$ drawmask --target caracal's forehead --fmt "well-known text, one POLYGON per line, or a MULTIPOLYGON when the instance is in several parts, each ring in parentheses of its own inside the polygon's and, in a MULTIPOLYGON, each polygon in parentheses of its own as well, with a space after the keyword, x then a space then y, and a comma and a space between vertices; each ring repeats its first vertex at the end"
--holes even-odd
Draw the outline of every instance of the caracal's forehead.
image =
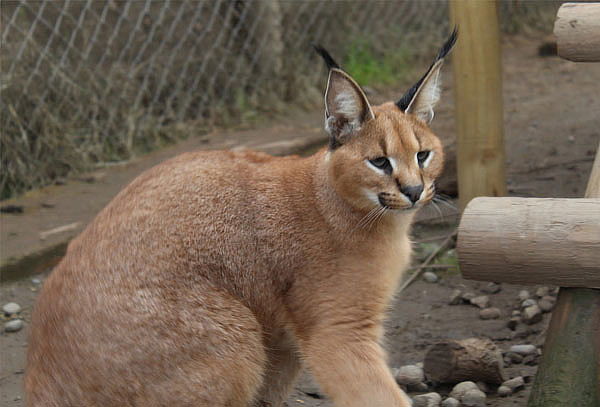
POLYGON ((371 123, 366 124, 364 134, 372 138, 371 142, 375 144, 382 149, 385 155, 400 155, 403 153, 414 153, 425 149, 432 150, 438 147, 439 142, 427 125, 413 116, 402 112, 398 108, 392 101, 378 106, 373 107, 375 118, 371 123))

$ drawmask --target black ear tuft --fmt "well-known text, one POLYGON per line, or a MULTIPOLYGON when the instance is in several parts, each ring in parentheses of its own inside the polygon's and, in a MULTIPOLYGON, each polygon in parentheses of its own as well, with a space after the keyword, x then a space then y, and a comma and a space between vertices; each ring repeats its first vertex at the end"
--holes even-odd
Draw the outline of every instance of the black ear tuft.
POLYGON ((330 69, 341 69, 340 65, 335 61, 326 49, 325 49, 321 46, 317 44, 313 44, 313 46, 315 50, 324 60, 329 70, 330 69))
POLYGON ((439 51, 435 59, 425 74, 395 103, 404 113, 414 98, 418 90, 421 86, 425 78, 427 77, 431 70, 437 62, 445 58, 452 49, 456 42, 458 34, 458 28, 455 26, 451 34, 439 51))

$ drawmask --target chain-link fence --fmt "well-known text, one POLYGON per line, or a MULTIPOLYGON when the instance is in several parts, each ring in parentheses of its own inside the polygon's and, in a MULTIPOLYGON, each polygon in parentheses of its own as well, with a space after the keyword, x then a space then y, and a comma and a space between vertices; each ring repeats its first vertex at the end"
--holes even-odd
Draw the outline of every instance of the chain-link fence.
MULTIPOLYGON (((1 5, 2 61, 0 83, 2 95, 0 112, 2 172, 0 176, 0 197, 6 197, 94 163, 126 159, 136 152, 152 149, 162 143, 201 131, 209 126, 226 124, 257 112, 274 109, 306 99, 318 102, 316 84, 322 85, 325 77, 321 63, 310 47, 312 42, 323 43, 351 69, 363 69, 367 81, 369 72, 392 78, 406 71, 406 66, 423 52, 431 53, 448 31, 447 1, 286 1, 268 0, 226 1, 136 0, 18 1, 2 0, 1 5)), ((530 6, 521 14, 536 22, 544 5, 530 6)), ((508 2, 502 6, 511 16, 515 15, 515 4, 508 2)))

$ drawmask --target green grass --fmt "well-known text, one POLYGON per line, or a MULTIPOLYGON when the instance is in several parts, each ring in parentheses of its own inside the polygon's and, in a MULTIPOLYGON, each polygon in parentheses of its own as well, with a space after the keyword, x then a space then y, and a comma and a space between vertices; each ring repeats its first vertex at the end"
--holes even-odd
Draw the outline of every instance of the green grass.
POLYGON ((410 66, 411 54, 406 47, 399 48, 393 52, 382 55, 377 55, 365 40, 357 40, 352 43, 350 47, 344 62, 344 67, 349 74, 360 84, 364 86, 372 86, 393 84, 401 81, 406 77, 410 70, 410 66))

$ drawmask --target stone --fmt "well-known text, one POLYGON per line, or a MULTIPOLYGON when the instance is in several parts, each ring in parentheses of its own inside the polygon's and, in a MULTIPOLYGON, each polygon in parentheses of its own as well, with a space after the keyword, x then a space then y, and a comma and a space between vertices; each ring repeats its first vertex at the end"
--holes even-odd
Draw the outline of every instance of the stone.
POLYGON ((534 366, 538 364, 539 359, 539 355, 537 354, 531 354, 533 355, 528 355, 523 358, 523 364, 530 366, 534 366))
POLYGON ((427 394, 418 395, 413 398, 413 407, 439 407, 442 398, 438 393, 432 392, 427 394))
POLYGON ((502 383, 502 386, 508 387, 511 391, 512 392, 516 392, 514 391, 518 389, 524 387, 525 383, 523 378, 522 376, 518 376, 514 378, 506 381, 502 383))
POLYGON ((3 313, 9 316, 21 312, 21 306, 18 304, 14 302, 9 302, 2 307, 3 313))
POLYGON ((555 304, 554 301, 550 301, 543 299, 541 299, 538 303, 538 305, 542 312, 546 313, 552 311, 554 307, 555 304))
POLYGON ((478 389, 472 389, 467 391, 464 395, 461 400, 462 405, 466 407, 486 407, 486 394, 478 389))
POLYGON ((463 299, 461 290, 455 289, 451 294, 449 298, 449 305, 457 305, 463 303, 464 300, 463 299))
POLYGON ((527 356, 525 355, 537 354, 537 348, 535 345, 527 344, 522 344, 518 345, 514 345, 509 348, 509 352, 513 352, 520 355, 527 356))
POLYGON ((531 294, 526 290, 521 290, 518 295, 518 297, 521 302, 526 300, 530 298, 531 296, 531 294))
POLYGON ((36 285, 40 285, 42 282, 42 280, 38 278, 33 278, 32 277, 31 282, 36 285))
POLYGON ((4 324, 4 331, 7 332, 16 332, 22 329, 23 325, 23 321, 18 319, 14 319, 9 321, 4 324))
POLYGON ((423 273, 423 280, 429 283, 435 283, 439 280, 438 276, 434 272, 428 271, 427 271, 423 273))
POLYGON ((512 316, 515 317, 515 316, 519 317, 521 315, 521 311, 519 310, 513 310, 512 312, 512 316))
POLYGON ((448 397, 441 403, 441 407, 458 407, 460 406, 460 402, 456 399, 452 397, 448 397))
POLYGON ((426 383, 422 382, 416 385, 412 385, 408 386, 411 391, 418 392, 424 392, 428 391, 429 387, 426 383))
POLYGON ((476 296, 470 300, 470 303, 480 308, 487 308, 489 305, 489 297, 487 296, 476 296))
POLYGON ((401 385, 412 386, 416 386, 425 381, 424 373, 423 369, 417 366, 413 365, 406 365, 399 368, 395 373, 395 378, 397 383, 401 385))
POLYGON ((497 319, 501 316, 501 311, 497 308, 494 307, 490 308, 486 308, 481 310, 480 313, 480 318, 484 320, 497 319))
POLYGON ((465 381, 460 383, 459 383, 454 386, 449 396, 458 400, 461 401, 466 392, 470 390, 476 390, 480 391, 478 387, 474 382, 470 381, 465 381))
POLYGON ((498 387, 497 392, 500 397, 506 397, 512 394, 512 390, 509 387, 502 385, 498 387))
POLYGON ((493 282, 491 282, 481 289, 481 291, 487 294, 495 294, 501 291, 501 285, 493 282))
POLYGON ((521 308, 522 308, 531 307, 529 306, 537 305, 537 302, 533 299, 525 299, 521 304, 521 308))
POLYGON ((550 294, 550 288, 548 287, 539 287, 536 291, 536 296, 539 298, 541 298, 550 294))
POLYGON ((490 391, 489 387, 486 383, 482 381, 480 381, 476 382, 477 385, 480 390, 485 393, 489 393, 490 391))
POLYGON ((543 319, 541 308, 537 305, 533 305, 524 309, 521 318, 524 323, 531 325, 539 322, 543 319))
POLYGON ((467 292, 462 294, 462 299, 466 302, 470 302, 470 300, 476 297, 476 294, 475 294, 471 292, 467 292))
POLYGON ((519 364, 523 362, 524 357, 520 354, 513 352, 508 352, 503 356, 507 359, 512 363, 517 364, 519 364))

